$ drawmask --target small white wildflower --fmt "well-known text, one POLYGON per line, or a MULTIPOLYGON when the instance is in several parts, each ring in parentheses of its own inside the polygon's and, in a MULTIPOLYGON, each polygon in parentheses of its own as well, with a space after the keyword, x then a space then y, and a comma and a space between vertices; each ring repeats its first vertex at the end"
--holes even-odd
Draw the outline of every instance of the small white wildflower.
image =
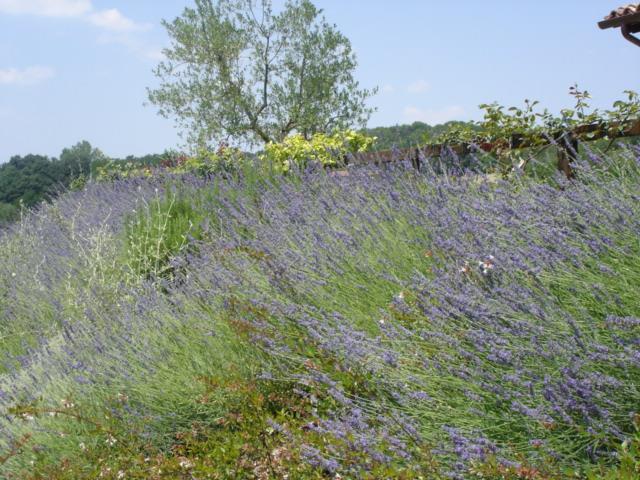
POLYGON ((404 300, 405 296, 403 291, 400 291, 398 295, 397 296, 398 299, 400 300, 404 300))
POLYGON ((87 450, 86 444, 84 442, 80 442, 78 446, 79 446, 80 450, 84 452, 85 451, 87 450))
POLYGON ((12 277, 16 277, 18 275, 14 272, 12 272, 11 275, 12 277))
POLYGON ((117 439, 111 435, 109 435, 105 441, 105 442, 108 446, 112 446, 116 444, 117 443, 117 439))
POLYGON ((193 462, 192 462, 188 459, 184 458, 180 460, 179 465, 181 468, 186 469, 191 469, 193 466, 193 462))
POLYGON ((119 470, 117 474, 117 479, 124 479, 125 477, 125 472, 121 470, 119 470))
POLYGON ((128 397, 127 395, 122 393, 118 393, 117 398, 120 403, 127 403, 128 399, 128 397))
POLYGON ((379 322, 379 324, 384 325, 385 323, 385 319, 380 319, 379 322))
POLYGON ((483 261, 479 261, 479 266, 481 270, 483 275, 487 275, 490 271, 494 269, 495 267, 494 256, 490 255, 483 261))
POLYGON ((29 421, 31 421, 35 419, 34 415, 27 413, 23 413, 20 415, 22 419, 29 421))
POLYGON ((51 417, 55 417, 57 416, 57 412, 53 411, 52 411, 47 414, 51 417))
POLYGON ((66 408, 69 409, 74 407, 75 405, 73 402, 67 399, 63 399, 62 398, 61 403, 65 409, 66 408))

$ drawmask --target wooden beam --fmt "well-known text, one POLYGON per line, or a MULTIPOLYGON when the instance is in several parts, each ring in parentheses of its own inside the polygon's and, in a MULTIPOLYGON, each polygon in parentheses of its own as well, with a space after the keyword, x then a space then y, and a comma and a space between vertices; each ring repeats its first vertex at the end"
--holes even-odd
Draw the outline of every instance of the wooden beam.
POLYGON ((514 134, 509 142, 502 141, 473 144, 458 143, 454 144, 439 144, 395 150, 388 150, 373 152, 361 153, 353 156, 354 163, 388 163, 400 160, 408 160, 419 169, 421 166, 418 161, 420 155, 427 157, 438 157, 448 151, 461 155, 465 155, 475 151, 493 152, 500 148, 510 150, 539 147, 555 144, 563 148, 563 142, 566 147, 576 147, 579 140, 587 142, 605 138, 619 138, 640 136, 640 119, 622 124, 615 122, 608 125, 592 124, 579 126, 568 132, 559 131, 552 134, 548 137, 541 137, 531 140, 526 140, 522 134, 514 134), (570 138, 569 145, 561 140, 570 138))
POLYGON ((621 32, 623 37, 630 42, 636 46, 640 47, 640 38, 632 34, 640 32, 640 24, 635 26, 631 26, 624 23, 621 27, 621 32))
POLYGON ((640 136, 640 120, 638 120, 626 130, 626 136, 640 136))
POLYGON ((637 30, 632 30, 631 29, 632 33, 637 33, 640 29, 640 12, 638 12, 633 14, 621 16, 599 22, 598 25, 601 29, 616 28, 620 27, 623 25, 628 25, 634 29, 639 29, 637 30))

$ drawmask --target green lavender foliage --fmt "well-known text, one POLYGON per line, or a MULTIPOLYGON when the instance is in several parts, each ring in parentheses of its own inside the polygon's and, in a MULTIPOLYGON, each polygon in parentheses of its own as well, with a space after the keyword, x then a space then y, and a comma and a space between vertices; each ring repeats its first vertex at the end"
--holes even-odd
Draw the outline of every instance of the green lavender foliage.
POLYGON ((346 177, 320 171, 282 177, 248 169, 231 177, 137 178, 87 186, 26 217, 0 238, 0 322, 2 341, 0 473, 8 478, 208 478, 282 478, 285 471, 298 478, 478 478, 633 478, 638 464, 636 425, 638 368, 633 362, 640 313, 634 287, 640 280, 637 185, 640 174, 637 150, 627 149, 605 156, 585 157, 573 182, 558 178, 543 185, 531 177, 497 180, 474 173, 417 174, 413 170, 351 169, 346 177))

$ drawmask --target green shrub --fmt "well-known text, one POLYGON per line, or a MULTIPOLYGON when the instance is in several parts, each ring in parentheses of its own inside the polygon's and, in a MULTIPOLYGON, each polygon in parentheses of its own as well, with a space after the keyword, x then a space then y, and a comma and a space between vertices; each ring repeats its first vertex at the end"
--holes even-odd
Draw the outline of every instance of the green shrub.
POLYGON ((157 277, 169 275, 174 271, 169 261, 174 257, 189 248, 195 240, 201 238, 201 229, 199 225, 203 217, 196 210, 190 200, 176 193, 167 193, 164 198, 159 195, 151 202, 136 212, 125 224, 126 246, 125 263, 136 277, 157 277))
POLYGON ((306 139, 300 134, 290 136, 280 143, 270 143, 265 148, 265 152, 261 158, 273 162, 277 170, 287 173, 293 165, 304 168, 308 161, 315 161, 320 163, 324 166, 335 166, 349 154, 359 153, 368 151, 373 145, 376 139, 355 131, 348 130, 330 135, 320 133, 313 135, 310 139, 306 139))
POLYGON ((72 191, 80 191, 84 189, 86 185, 88 180, 86 176, 84 174, 80 174, 80 175, 72 180, 69 185, 69 189, 72 191))
POLYGON ((221 145, 216 152, 204 149, 200 150, 196 156, 191 157, 187 157, 175 167, 170 170, 177 173, 190 173, 201 176, 207 176, 216 174, 233 173, 238 171, 244 158, 243 152, 236 148, 221 145))
POLYGON ((16 220, 19 216, 19 209, 15 205, 7 203, 0 202, 0 224, 7 222, 7 223, 16 220))
POLYGON ((129 178, 144 176, 149 177, 151 176, 151 168, 131 161, 124 162, 120 161, 110 161, 97 168, 96 181, 107 182, 129 178))

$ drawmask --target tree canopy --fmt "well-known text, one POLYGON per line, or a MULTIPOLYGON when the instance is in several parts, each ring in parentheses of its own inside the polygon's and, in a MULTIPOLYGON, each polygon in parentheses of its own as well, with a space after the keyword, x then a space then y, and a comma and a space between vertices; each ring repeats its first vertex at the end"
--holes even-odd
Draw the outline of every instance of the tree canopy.
POLYGON ((406 124, 382 127, 369 128, 362 131, 367 135, 377 137, 375 145, 375 150, 389 150, 393 148, 407 148, 422 145, 428 140, 436 139, 441 135, 457 127, 477 128, 472 122, 450 121, 443 124, 431 125, 418 121, 411 124, 406 124))
POLYGON ((356 58, 349 40, 324 18, 321 11, 308 0, 288 0, 280 13, 274 13, 271 0, 195 0, 195 8, 186 8, 180 16, 171 22, 163 21, 172 43, 165 51, 166 59, 157 66, 155 73, 160 81, 158 88, 148 90, 149 101, 158 107, 161 115, 175 118, 190 144, 202 147, 224 141, 233 141, 250 145, 257 145, 281 141, 291 133, 301 133, 306 139, 314 134, 352 127, 363 127, 373 110, 366 106, 366 101, 375 91, 360 88, 354 77, 356 58))
POLYGON ((31 207, 44 200, 50 199, 68 187, 74 179, 83 176, 89 176, 92 163, 99 161, 105 158, 101 151, 92 147, 88 141, 83 141, 62 151, 59 159, 38 155, 13 156, 7 163, 0 165, 0 223, 14 219, 18 214, 20 205, 31 207))

